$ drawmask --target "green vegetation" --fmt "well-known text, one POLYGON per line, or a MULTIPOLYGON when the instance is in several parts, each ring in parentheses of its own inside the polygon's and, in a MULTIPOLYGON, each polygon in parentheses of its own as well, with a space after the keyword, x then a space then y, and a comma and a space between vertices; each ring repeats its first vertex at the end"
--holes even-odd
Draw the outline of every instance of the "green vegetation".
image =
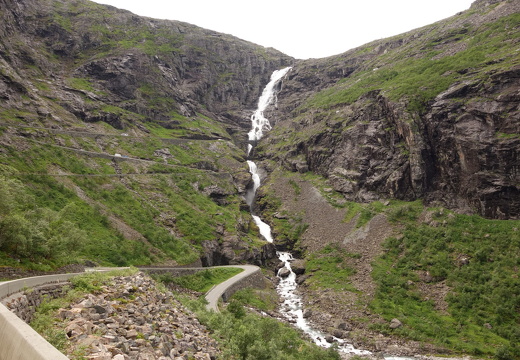
POLYGON ((484 74, 475 79, 475 70, 485 68, 492 70, 494 66, 504 67, 517 62, 516 48, 512 44, 510 40, 519 37, 517 24, 520 20, 520 14, 514 14, 500 19, 494 23, 486 24, 479 28, 471 29, 463 29, 466 33, 464 37, 453 34, 439 39, 434 32, 430 36, 431 42, 416 49, 407 47, 405 51, 392 51, 367 64, 366 70, 358 72, 334 86, 318 93, 307 102, 303 107, 328 109, 338 104, 350 104, 358 99, 362 95, 374 90, 383 90, 386 96, 395 101, 405 98, 408 102, 409 110, 421 112, 429 101, 457 81, 468 79, 480 81, 487 81, 484 74), (464 43, 465 49, 450 56, 441 55, 434 48, 441 41, 448 41, 451 35, 451 41, 464 43))
MULTIPOLYGON (((480 217, 454 214, 442 209, 429 209, 428 213, 432 220, 427 223, 417 223, 415 210, 411 206, 409 214, 404 207, 398 216, 395 212, 392 219, 405 227, 401 238, 389 238, 385 244, 385 254, 373 264, 373 277, 379 286, 371 308, 388 320, 399 318, 404 326, 392 332, 414 339, 426 341, 458 351, 478 355, 494 355, 498 359, 510 359, 520 357, 520 333, 519 329, 520 285, 518 270, 520 263, 520 221, 487 220, 480 217), (445 311, 440 310, 432 295, 430 300, 426 299, 425 286, 434 294, 436 283, 451 289, 443 300, 447 306, 445 311)), ((378 330, 388 332, 388 328, 382 326, 378 330)))
POLYGON ((200 292, 207 292, 214 286, 242 272, 243 270, 239 268, 213 268, 211 269, 203 270, 196 273, 197 274, 175 277, 168 273, 159 275, 152 276, 157 280, 166 284, 173 283, 185 288, 200 292))
POLYGON ((266 311, 274 310, 278 307, 279 303, 279 299, 278 295, 274 289, 262 289, 264 290, 250 288, 246 288, 236 292, 232 295, 231 300, 237 303, 242 306, 249 306, 259 310, 266 311))
POLYGON ((209 138, 228 138, 229 136, 222 125, 203 115, 199 114, 195 117, 188 118, 170 110, 171 122, 164 123, 164 127, 159 124, 151 123, 145 124, 151 133, 159 137, 166 139, 184 137, 188 138, 195 135, 203 135, 209 138))
POLYGON ((64 308, 84 297, 85 294, 100 290, 102 285, 109 285, 111 277, 118 276, 129 276, 135 274, 136 269, 129 269, 125 270, 117 270, 103 273, 99 272, 95 272, 71 278, 71 288, 65 288, 65 295, 55 299, 45 299, 37 308, 30 325, 50 343, 59 350, 63 352, 67 349, 69 342, 65 329, 65 324, 57 321, 57 312, 60 308, 64 308))
MULTIPOLYGON (((0 264, 48 270, 73 262, 89 259, 105 265, 128 265, 147 264, 171 258, 182 265, 197 260, 201 241, 216 239, 215 228, 223 226, 228 233, 235 234, 242 230, 236 227, 237 218, 250 216, 240 210, 240 197, 231 194, 219 204, 203 192, 207 187, 216 185, 230 194, 234 193, 233 185, 228 181, 230 175, 220 174, 240 161, 233 159, 236 149, 226 141, 192 141, 175 145, 166 144, 153 135, 140 138, 118 136, 101 138, 104 151, 112 154, 117 152, 144 159, 158 159, 154 152, 159 149, 168 149, 172 155, 166 162, 140 162, 119 160, 116 164, 112 159, 88 156, 54 145, 59 143, 99 152, 99 141, 89 136, 54 134, 47 136, 43 130, 27 128, 22 131, 31 137, 22 139, 26 150, 22 153, 14 147, 5 146, 5 152, 0 154, 1 172, 0 186, 5 194, 0 201, 7 210, 0 215, 0 225, 4 231, 0 235, 0 264), (201 170, 187 166, 212 167, 215 171, 201 170), (46 174, 72 174, 67 177, 46 174), (116 171, 123 174, 120 178, 115 176, 116 171), (210 165, 200 164, 202 158, 210 165)), ((248 230, 241 238, 255 247, 258 242, 258 234, 248 230)))
MULTIPOLYGON (((79 226, 68 219, 67 213, 71 206, 64 208, 60 211, 56 211, 51 208, 37 206, 35 198, 22 182, 0 175, 0 222, 0 251, 15 259, 23 259, 26 266, 31 267, 40 260, 45 259, 49 264, 67 257, 76 255, 79 245, 86 240, 87 234, 79 226)), ((51 191, 55 189, 47 189, 51 191)))
POLYGON ((379 201, 375 201, 368 204, 364 204, 353 202, 346 202, 342 205, 348 209, 345 217, 345 221, 348 222, 357 217, 356 227, 361 227, 365 225, 375 216, 379 214, 385 214, 391 223, 396 223, 406 218, 409 220, 415 220, 423 210, 422 201, 418 200, 413 202, 407 202, 396 200, 388 200, 385 204, 379 201))
POLYGON ((325 349, 319 347, 302 338, 299 331, 274 319, 247 313, 237 300, 230 302, 226 309, 221 313, 207 312, 201 302, 190 301, 188 305, 192 310, 196 311, 200 321, 209 328, 215 338, 219 339, 219 345, 223 352, 222 359, 254 359, 277 360, 281 359, 288 360, 339 360, 340 356, 333 348, 325 349))
POLYGON ((332 289, 338 291, 345 291, 358 292, 350 283, 349 277, 354 274, 354 270, 347 263, 347 258, 358 258, 359 254, 353 254, 349 253, 344 249, 337 245, 329 244, 318 252, 312 253, 306 257, 306 272, 312 274, 305 282, 314 289, 332 289))

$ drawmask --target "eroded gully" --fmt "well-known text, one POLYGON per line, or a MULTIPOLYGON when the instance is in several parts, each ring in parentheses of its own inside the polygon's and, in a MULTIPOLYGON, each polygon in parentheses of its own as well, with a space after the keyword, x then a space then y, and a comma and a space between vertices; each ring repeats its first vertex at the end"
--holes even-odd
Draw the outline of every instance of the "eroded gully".
MULTIPOLYGON (((277 291, 282 298, 283 302, 280 311, 287 320, 293 323, 302 330, 318 345, 324 347, 330 347, 335 342, 340 352, 362 355, 367 355, 372 354, 368 351, 355 349, 353 345, 347 343, 342 339, 332 337, 312 328, 308 321, 304 318, 302 301, 297 289, 296 274, 292 271, 290 263, 293 259, 292 255, 287 252, 277 252, 278 257, 289 271, 289 276, 283 278, 279 276, 280 280, 277 287, 277 291)), ((282 80, 292 68, 288 67, 283 69, 274 71, 269 82, 264 89, 258 103, 258 107, 251 117, 252 127, 248 134, 248 146, 247 153, 250 158, 255 145, 261 139, 265 132, 271 130, 271 126, 268 120, 264 115, 264 111, 270 106, 276 104, 277 98, 277 94, 281 88, 282 80)), ((270 226, 261 219, 254 211, 253 205, 257 189, 261 186, 261 181, 257 165, 251 159, 247 160, 254 185, 246 194, 246 201, 250 207, 253 219, 259 228, 261 236, 267 241, 272 243, 273 239, 270 226)))

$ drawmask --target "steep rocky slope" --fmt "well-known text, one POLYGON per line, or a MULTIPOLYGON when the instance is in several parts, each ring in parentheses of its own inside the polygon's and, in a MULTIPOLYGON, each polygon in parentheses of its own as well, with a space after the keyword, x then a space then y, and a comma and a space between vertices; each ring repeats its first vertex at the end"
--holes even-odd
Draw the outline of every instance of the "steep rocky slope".
POLYGON ((279 98, 278 110, 271 115, 276 124, 275 131, 270 133, 259 151, 264 158, 277 159, 288 170, 301 172, 312 171, 328 178, 332 187, 350 200, 364 202, 394 198, 406 200, 425 199, 428 204, 439 204, 468 213, 477 213, 489 218, 518 219, 520 215, 519 166, 518 151, 520 144, 519 111, 520 65, 519 58, 519 18, 520 4, 516 1, 476 1, 469 10, 442 21, 389 39, 379 40, 337 56, 297 63, 284 83, 283 91, 279 98))
POLYGON ((88 122, 105 121, 120 130, 137 120, 136 116, 106 110, 96 112, 100 105, 108 104, 142 116, 140 120, 171 123, 176 114, 189 117, 201 111, 232 124, 236 121, 243 122, 242 111, 254 107, 260 92, 272 71, 291 62, 290 58, 272 49, 267 49, 228 35, 220 34, 185 23, 140 17, 126 11, 85 1, 17 1, 3 0, 1 17, 2 59, 2 99, 7 100, 2 106, 20 107, 21 95, 31 96, 31 107, 24 106, 26 111, 37 113, 38 106, 54 110, 42 97, 52 98, 54 106, 58 105, 74 119, 88 122), (77 79, 85 79, 88 84, 82 83, 77 79))
POLYGON ((245 150, 250 115, 273 69, 294 66, 282 83, 277 104, 266 114, 274 127, 254 148, 263 179, 256 205, 273 230, 278 248, 288 248, 305 258, 308 271, 299 278, 311 319, 327 333, 333 318, 349 324, 344 337, 374 351, 385 351, 397 344, 404 354, 432 351, 495 355, 502 360, 518 353, 518 280, 520 196, 519 192, 520 4, 513 0, 476 0, 470 9, 443 21, 324 59, 297 61, 277 51, 181 22, 150 19, 84 0, 0 0, 0 264, 47 272, 68 263, 133 264, 222 264, 246 262, 264 264, 275 258, 275 247, 261 240, 243 197, 250 183, 245 150), (410 351, 402 351, 403 338, 414 339, 410 351), (391 330, 387 324, 397 316, 403 326, 391 330), (490 220, 460 214, 480 214, 490 220))
POLYGON ((241 197, 250 179, 244 160, 243 140, 250 125, 249 114, 272 71, 293 62, 291 58, 273 49, 267 49, 225 34, 220 34, 185 23, 144 18, 126 11, 85 1, 25 1, 3 0, 0 4, 0 148, 3 202, 2 229, 7 238, 1 240, 7 263, 17 259, 51 258, 59 263, 73 261, 76 255, 101 262, 124 264, 174 260, 178 263, 192 262, 201 256, 205 264, 251 261, 262 262, 270 251, 264 250, 241 197), (36 226, 22 225, 42 218, 40 211, 47 212, 50 220, 36 226), (75 255, 63 258, 62 254, 73 250, 75 255), (64 231, 56 226, 73 230, 63 235, 64 231), (20 228, 29 228, 23 235, 20 228))

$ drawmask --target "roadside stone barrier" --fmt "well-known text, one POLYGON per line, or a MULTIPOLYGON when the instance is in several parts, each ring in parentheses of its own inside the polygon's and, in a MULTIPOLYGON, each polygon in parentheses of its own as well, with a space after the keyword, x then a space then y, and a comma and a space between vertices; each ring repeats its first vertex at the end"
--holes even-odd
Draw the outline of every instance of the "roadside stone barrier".
MULTIPOLYGON (((60 310, 60 318, 69 322, 66 329, 67 336, 88 354, 88 359, 105 360, 135 360, 139 359, 154 360, 182 360, 186 359, 207 360, 215 359, 219 352, 216 342, 210 338, 206 329, 169 294, 163 294, 153 287, 154 281, 142 273, 121 279, 114 288, 104 287, 104 292, 99 297, 89 294, 86 299, 70 308, 60 310)), ((60 297, 64 292, 64 285, 68 285, 68 279, 82 273, 70 273, 26 278, 0 283, 0 360, 67 360, 68 358, 50 344, 26 323, 32 320, 36 307, 41 304, 43 299, 60 297)), ((236 291, 248 287, 265 287, 265 279, 258 267, 248 275, 220 288, 217 295, 225 301, 236 291)), ((209 268, 142 268, 149 273, 170 273, 175 276, 189 275, 209 268)))
MULTIPOLYGON (((26 323, 14 313, 9 310, 3 303, 0 303, 0 360, 67 360, 68 358, 50 344, 26 323)), ((78 275, 76 272, 72 274, 62 274, 34 277, 8 281, 0 283, 0 299, 7 303, 13 301, 18 312, 26 314, 22 316, 32 317, 32 313, 28 310, 22 310, 23 305, 29 307, 30 301, 37 301, 38 293, 28 298, 18 294, 24 290, 37 288, 43 284, 48 284, 63 285, 72 277, 78 275), (22 298, 18 300, 13 300, 18 297, 22 298)), ((39 295, 44 295, 41 291, 39 295)))

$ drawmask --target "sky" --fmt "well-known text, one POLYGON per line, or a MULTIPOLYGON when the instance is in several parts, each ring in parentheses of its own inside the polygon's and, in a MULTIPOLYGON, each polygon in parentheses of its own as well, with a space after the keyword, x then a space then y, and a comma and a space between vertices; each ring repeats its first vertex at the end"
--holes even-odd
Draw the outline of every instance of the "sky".
POLYGON ((375 40, 392 36, 439 21, 469 8, 473 0, 309 0, 266 0, 253 2, 249 0, 94 0, 98 2, 129 10, 136 14, 161 19, 179 20, 222 33, 230 34, 265 47, 272 47, 286 54, 299 59, 318 58, 339 54, 348 50, 375 40))

